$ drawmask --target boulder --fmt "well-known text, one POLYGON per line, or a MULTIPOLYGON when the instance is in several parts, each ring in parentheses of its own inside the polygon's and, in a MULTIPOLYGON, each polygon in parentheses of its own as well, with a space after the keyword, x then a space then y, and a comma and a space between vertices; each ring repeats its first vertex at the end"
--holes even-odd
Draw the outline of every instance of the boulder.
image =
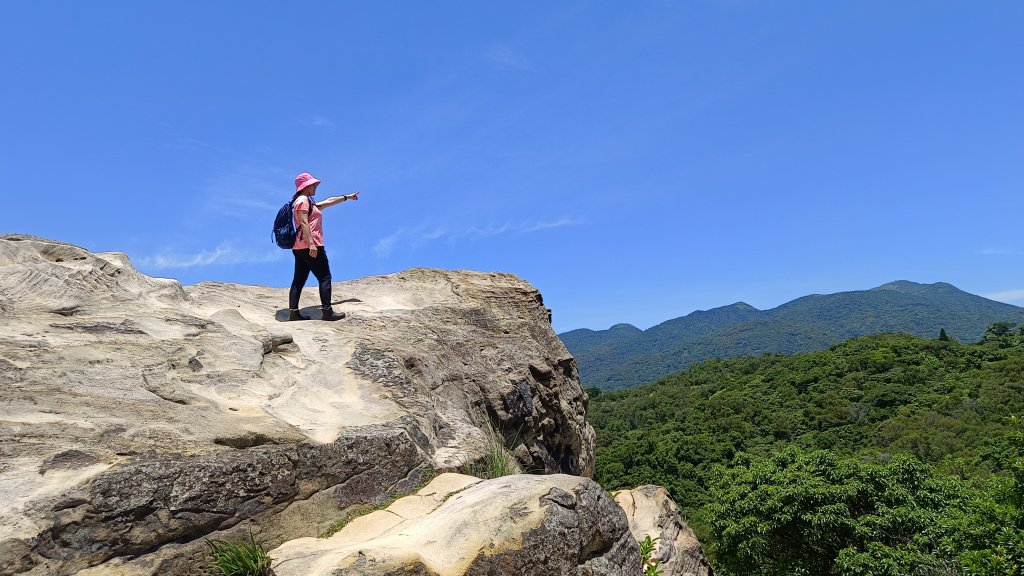
POLYGON ((390 576, 407 575, 440 576, 484 576, 496 574, 519 574, 535 576, 631 576, 640 574, 640 552, 628 529, 624 513, 601 487, 589 479, 565 475, 515 475, 487 480, 456 474, 443 474, 417 493, 398 500, 385 509, 356 519, 328 538, 304 538, 288 542, 270 552, 276 576, 390 576))
POLYGON ((632 536, 639 542, 650 536, 656 543, 650 559, 661 562, 662 576, 713 576, 713 571, 694 533, 683 520, 677 506, 663 486, 645 485, 632 490, 619 491, 615 495, 615 500, 624 510, 632 536))
MULTIPOLYGON (((591 475, 594 463, 594 431, 585 420, 587 398, 580 386, 575 363, 550 327, 550 312, 533 286, 509 274, 418 269, 334 284, 335 308, 349 314, 342 322, 286 322, 287 289, 208 282, 189 286, 138 273, 122 253, 95 254, 73 245, 28 236, 0 235, 0 456, 0 574, 65 575, 96 566, 97 574, 200 574, 206 537, 231 537, 252 528, 263 541, 278 542, 320 533, 356 506, 375 505, 414 489, 433 470, 470 469, 486 452, 488 433, 495 428, 526 471, 591 475)), ((315 288, 303 294, 311 315, 320 315, 315 288)), ((282 265, 282 282, 291 274, 282 265)))

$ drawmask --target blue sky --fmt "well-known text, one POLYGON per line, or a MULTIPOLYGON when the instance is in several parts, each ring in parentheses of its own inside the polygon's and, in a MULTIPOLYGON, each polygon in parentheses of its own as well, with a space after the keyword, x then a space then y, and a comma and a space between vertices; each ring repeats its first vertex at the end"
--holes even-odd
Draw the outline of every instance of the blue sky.
POLYGON ((292 256, 270 243, 269 229, 278 206, 290 198, 296 173, 308 170, 322 180, 318 197, 361 190, 361 200, 327 210, 324 233, 336 280, 422 267, 514 272, 542 290, 558 331, 628 322, 644 327, 681 315, 742 300, 764 310, 805 294, 864 289, 897 279, 951 282, 964 290, 1024 305, 1024 3, 1017 1, 752 2, 743 0, 672 2, 163 2, 5 2, 0 31, 1 92, 0 183, 8 209, 0 211, 0 231, 37 234, 101 251, 122 250, 145 273, 193 282, 208 280, 287 286, 292 256))

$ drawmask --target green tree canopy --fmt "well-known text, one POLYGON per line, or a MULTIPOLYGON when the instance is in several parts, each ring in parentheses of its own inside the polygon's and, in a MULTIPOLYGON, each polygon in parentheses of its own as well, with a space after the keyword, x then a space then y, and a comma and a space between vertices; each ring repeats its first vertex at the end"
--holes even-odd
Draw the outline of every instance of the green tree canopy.
POLYGON ((1024 411, 1024 335, 1011 326, 994 326, 977 345, 891 334, 855 338, 822 352, 788 355, 774 354, 704 362, 687 370, 631 390, 604 393, 592 399, 588 416, 597 431, 596 479, 610 490, 652 482, 667 487, 715 561, 745 571, 762 564, 767 575, 801 563, 825 574, 888 574, 911 568, 923 574, 1018 574, 998 570, 1019 565, 1021 489, 1021 451, 1011 419, 1024 411), (794 538, 787 557, 765 563, 765 554, 794 538), (870 559, 887 558, 887 573, 870 559), (728 514, 719 506, 734 506, 728 514), (907 517, 897 523, 896 512, 907 517))

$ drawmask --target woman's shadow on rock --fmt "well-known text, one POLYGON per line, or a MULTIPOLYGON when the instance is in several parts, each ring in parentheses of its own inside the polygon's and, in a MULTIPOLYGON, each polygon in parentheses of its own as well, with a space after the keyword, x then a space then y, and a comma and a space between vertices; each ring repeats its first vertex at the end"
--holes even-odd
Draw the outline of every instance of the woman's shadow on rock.
MULTIPOLYGON (((300 309, 300 314, 307 317, 311 320, 322 320, 322 308, 319 306, 309 306, 300 309)), ((285 309, 278 309, 275 314, 275 319, 280 322, 288 322, 289 311, 286 307, 285 309)), ((346 299, 333 301, 332 306, 348 303, 359 303, 363 301, 355 297, 346 299)))

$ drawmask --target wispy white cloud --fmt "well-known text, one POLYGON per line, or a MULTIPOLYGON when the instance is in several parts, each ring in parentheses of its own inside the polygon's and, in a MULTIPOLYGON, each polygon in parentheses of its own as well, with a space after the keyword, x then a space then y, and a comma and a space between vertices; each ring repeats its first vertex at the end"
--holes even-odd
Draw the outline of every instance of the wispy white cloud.
POLYGON ((375 253, 379 257, 385 257, 389 256, 404 234, 404 230, 400 230, 378 241, 373 248, 375 253))
POLYGON ((193 253, 182 253, 164 252, 159 254, 142 257, 138 259, 140 266, 146 267, 157 270, 189 268, 208 266, 271 262, 280 260, 285 256, 284 251, 279 249, 260 252, 241 250, 230 244, 224 243, 213 249, 203 250, 193 253))
POLYGON ((1019 253, 1015 251, 1010 249, 998 247, 993 247, 989 246, 981 249, 976 252, 977 254, 982 255, 1015 255, 1019 253))
POLYGON ((320 115, 315 115, 311 117, 300 121, 302 124, 322 128, 331 128, 335 127, 335 123, 330 118, 320 115))
POLYGON ((375 254, 379 257, 388 257, 399 243, 404 243, 412 246, 416 246, 446 237, 449 233, 444 227, 435 227, 433 228, 421 227, 410 229, 404 228, 398 230, 377 242, 374 247, 375 254))
POLYGON ((519 70, 533 70, 532 63, 526 58, 513 49, 512 47, 504 44, 491 44, 485 48, 484 59, 501 68, 519 70))
POLYGON ((188 137, 175 137, 165 144, 165 147, 169 149, 184 150, 198 150, 207 151, 213 149, 213 145, 205 141, 188 137))
POLYGON ((258 213, 275 213, 278 208, 291 197, 291 176, 279 169, 262 167, 241 166, 212 177, 198 188, 205 196, 205 210, 216 214, 218 218, 233 216, 248 218, 258 213))
POLYGON ((561 219, 553 221, 538 221, 531 226, 524 229, 523 232, 527 233, 566 226, 576 225, 583 222, 566 217, 561 218, 561 219))
POLYGON ((433 230, 424 232, 421 236, 423 241, 429 241, 436 240, 445 236, 446 230, 442 227, 438 227, 433 230))
POLYGON ((582 220, 565 217, 555 220, 542 220, 518 223, 493 223, 482 226, 474 226, 454 228, 442 226, 407 228, 400 229, 380 240, 374 245, 374 251, 378 257, 388 257, 399 244, 415 247, 428 242, 441 240, 452 242, 467 239, 499 236, 503 234, 526 234, 563 227, 583 224, 582 220))
POLYGON ((1007 303, 1014 303, 1024 301, 1024 288, 1019 289, 1011 289, 987 294, 981 295, 984 297, 989 299, 1007 303))

